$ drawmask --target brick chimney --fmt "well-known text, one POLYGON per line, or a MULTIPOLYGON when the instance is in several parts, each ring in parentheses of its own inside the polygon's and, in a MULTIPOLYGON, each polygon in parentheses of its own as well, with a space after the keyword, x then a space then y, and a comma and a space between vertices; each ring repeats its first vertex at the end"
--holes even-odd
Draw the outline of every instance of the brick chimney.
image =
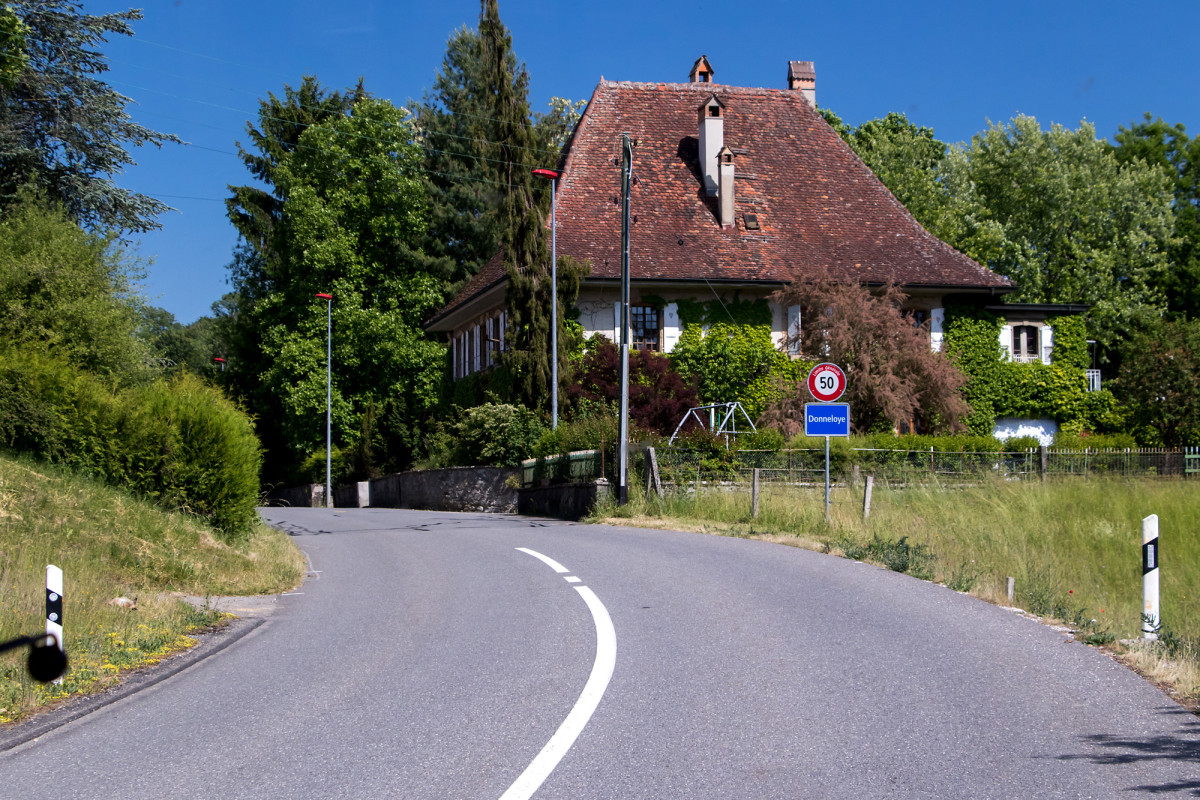
POLYGON ((699 158, 706 194, 711 197, 718 193, 718 153, 723 146, 723 124, 724 106, 716 96, 712 95, 698 108, 699 128, 698 136, 699 146, 699 158))
POLYGON ((718 153, 719 185, 718 195, 719 215, 720 223, 722 228, 734 227, 735 223, 734 218, 734 152, 727 146, 723 146, 718 153))
POLYGON ((696 83, 709 83, 713 82, 714 71, 706 55, 702 55, 694 64, 689 74, 689 82, 696 83))
POLYGON ((789 61, 788 72, 788 88, 792 90, 799 90, 814 108, 816 107, 815 94, 815 67, 813 61, 789 61))

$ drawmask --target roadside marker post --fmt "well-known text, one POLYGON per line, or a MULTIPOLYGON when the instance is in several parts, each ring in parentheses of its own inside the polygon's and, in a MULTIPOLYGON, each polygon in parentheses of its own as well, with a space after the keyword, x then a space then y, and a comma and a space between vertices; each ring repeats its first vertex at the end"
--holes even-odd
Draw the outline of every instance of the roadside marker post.
POLYGON ((1143 575, 1143 605, 1142 624, 1143 638, 1149 640, 1157 640, 1161 623, 1159 597, 1159 560, 1160 556, 1159 539, 1159 519, 1155 513, 1143 519, 1142 525, 1143 543, 1142 547, 1143 575))
MULTIPOLYGON (((48 565, 46 572, 46 633, 55 636, 59 650, 64 650, 63 627, 63 570, 55 565, 48 565)), ((61 675, 52 682, 59 685, 62 681, 61 675)))

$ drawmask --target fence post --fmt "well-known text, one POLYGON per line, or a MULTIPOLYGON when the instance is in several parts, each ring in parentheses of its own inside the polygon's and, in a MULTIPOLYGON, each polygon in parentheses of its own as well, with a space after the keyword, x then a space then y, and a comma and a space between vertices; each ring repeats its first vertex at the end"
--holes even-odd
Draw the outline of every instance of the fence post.
POLYGON ((852 466, 851 479, 851 488, 856 489, 859 483, 860 477, 860 467, 857 463, 852 466))
MULTIPOLYGON (((55 565, 48 565, 46 569, 46 633, 55 635, 60 651, 65 651, 65 646, 63 628, 63 570, 55 565)), ((62 684, 62 677, 58 676, 52 683, 62 684)))
POLYGON ((1143 543, 1142 547, 1143 565, 1143 597, 1144 605, 1142 619, 1143 638, 1149 640, 1157 640, 1160 626, 1159 585, 1159 521, 1157 515, 1153 514, 1143 519, 1142 525, 1143 543))
POLYGON ((864 521, 868 520, 870 512, 871 501, 873 488, 874 478, 873 474, 868 474, 866 478, 863 505, 863 517, 864 521))
POLYGON ((760 468, 753 468, 752 473, 752 517, 757 519, 759 515, 760 483, 760 468))
POLYGON ((1039 446, 1040 462, 1040 476, 1043 481, 1047 480, 1048 464, 1048 447, 1044 445, 1039 446))
POLYGON ((655 447, 647 447, 647 454, 646 468, 647 476, 646 492, 648 496, 652 488, 656 494, 660 499, 663 495, 662 484, 657 460, 655 447))
POLYGON ((1015 578, 1010 575, 1007 579, 1007 596, 1009 605, 1013 607, 1015 600, 1015 578))

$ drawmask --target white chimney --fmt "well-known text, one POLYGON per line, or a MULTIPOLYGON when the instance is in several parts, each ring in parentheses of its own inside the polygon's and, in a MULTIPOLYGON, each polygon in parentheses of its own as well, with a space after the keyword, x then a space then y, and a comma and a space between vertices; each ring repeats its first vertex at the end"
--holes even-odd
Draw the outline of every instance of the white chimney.
POLYGON ((707 196, 715 196, 718 192, 718 152, 723 148, 723 116, 724 106, 714 94, 699 108, 699 160, 707 196))
POLYGON ((805 98, 815 109, 816 105, 815 96, 815 66, 813 61, 789 61, 788 74, 788 87, 792 90, 800 90, 805 98))
POLYGON ((721 228, 735 227, 734 217, 734 153, 729 147, 725 146, 718 152, 719 186, 719 214, 721 228))

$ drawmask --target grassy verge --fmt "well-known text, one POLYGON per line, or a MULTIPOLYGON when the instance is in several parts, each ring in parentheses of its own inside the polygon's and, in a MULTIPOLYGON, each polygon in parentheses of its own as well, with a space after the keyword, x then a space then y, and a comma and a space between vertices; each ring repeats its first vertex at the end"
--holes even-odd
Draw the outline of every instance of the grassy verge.
POLYGON ((42 686, 25 676, 23 651, 0 655, 0 723, 11 722, 70 695, 98 691, 112 684, 121 672, 155 663, 166 655, 195 644, 188 634, 221 623, 217 612, 196 609, 179 599, 178 594, 207 595, 276 593, 294 587, 303 575, 303 557, 285 535, 260 524, 248 538, 233 545, 223 543, 208 526, 193 516, 170 513, 101 484, 34 462, 0 455, 0 638, 39 633, 45 625, 45 568, 50 563, 64 570, 64 631, 70 667, 61 686, 42 686), (121 597, 138 598, 136 611, 109 605, 110 600, 121 597))
POLYGON ((1200 707, 1200 614, 1195 613, 1200 593, 1200 484, 1178 481, 1075 480, 1040 483, 996 481, 974 488, 919 487, 896 489, 875 485, 869 521, 862 519, 862 489, 834 489, 829 523, 824 518, 823 489, 764 486, 758 518, 751 518, 749 489, 718 490, 656 498, 634 489, 629 505, 598 507, 592 521, 698 531, 764 539, 866 560, 968 592, 990 602, 1007 605, 1007 578, 1015 578, 1015 604, 1031 613, 1072 626, 1083 641, 1105 647, 1193 709, 1200 707), (1162 546, 1161 585, 1162 643, 1154 648, 1120 642, 1140 637, 1142 602, 1141 557, 1141 519, 1158 513, 1162 546))

